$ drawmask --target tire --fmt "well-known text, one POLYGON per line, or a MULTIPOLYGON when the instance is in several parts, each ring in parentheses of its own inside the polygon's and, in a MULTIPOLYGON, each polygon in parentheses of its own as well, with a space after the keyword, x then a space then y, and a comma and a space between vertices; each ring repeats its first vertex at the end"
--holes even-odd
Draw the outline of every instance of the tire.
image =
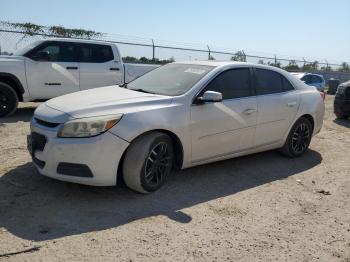
POLYGON ((346 115, 339 113, 335 113, 337 119, 346 119, 350 117, 347 115, 346 115))
POLYGON ((174 160, 174 151, 171 138, 166 134, 159 132, 149 132, 135 139, 128 148, 123 163, 123 176, 125 184, 131 189, 137 192, 146 194, 158 190, 164 183, 172 168, 174 160))
POLYGON ((303 117, 296 121, 296 122, 291 129, 289 134, 284 145, 280 150, 280 152, 284 155, 292 158, 297 157, 299 157, 305 153, 305 152, 308 148, 311 141, 313 131, 311 122, 307 118, 303 117))
POLYGON ((5 83, 0 82, 0 117, 3 117, 8 116, 12 114, 16 111, 18 104, 18 98, 17 94, 13 88, 9 85, 5 83))

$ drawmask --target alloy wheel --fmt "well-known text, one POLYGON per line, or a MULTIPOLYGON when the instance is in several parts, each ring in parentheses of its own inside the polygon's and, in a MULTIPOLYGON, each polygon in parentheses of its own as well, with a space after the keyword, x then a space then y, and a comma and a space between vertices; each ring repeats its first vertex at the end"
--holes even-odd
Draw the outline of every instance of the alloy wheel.
POLYGON ((310 135, 310 131, 308 125, 304 123, 300 123, 295 130, 292 137, 292 147, 295 153, 300 153, 304 151, 305 151, 308 146, 310 135))
POLYGON ((145 181, 149 186, 154 187, 158 185, 163 182, 167 173, 168 168, 171 164, 171 155, 169 151, 168 144, 164 142, 159 142, 161 143, 156 144, 150 152, 145 164, 144 170, 145 174, 145 181))

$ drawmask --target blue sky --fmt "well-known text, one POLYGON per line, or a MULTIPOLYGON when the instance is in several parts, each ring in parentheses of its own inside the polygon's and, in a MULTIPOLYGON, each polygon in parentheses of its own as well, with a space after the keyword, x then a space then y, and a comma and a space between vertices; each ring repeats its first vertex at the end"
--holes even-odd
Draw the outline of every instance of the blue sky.
POLYGON ((15 0, 1 0, 1 19, 13 22, 29 22, 47 25, 60 25, 68 27, 76 27, 115 34, 157 39, 180 42, 206 44, 213 46, 234 49, 241 49, 261 54, 279 54, 291 57, 302 57, 324 59, 335 62, 350 61, 350 0, 335 0, 331 1, 319 0, 267 0, 263 1, 253 0, 192 1, 188 0, 158 1, 151 0, 143 1, 130 0, 124 1, 101 0, 97 1, 69 0, 52 1, 38 0, 25 1, 15 0))

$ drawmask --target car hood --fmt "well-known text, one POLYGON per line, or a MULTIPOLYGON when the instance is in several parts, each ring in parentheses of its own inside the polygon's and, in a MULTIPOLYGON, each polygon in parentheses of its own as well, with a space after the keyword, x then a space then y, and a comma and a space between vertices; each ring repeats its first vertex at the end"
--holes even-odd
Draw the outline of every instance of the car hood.
POLYGON ((24 61, 24 57, 20 56, 13 56, 1 55, 0 58, 0 62, 7 62, 18 61, 22 61, 22 62, 24 61))
POLYGON ((117 86, 109 86, 107 87, 96 88, 92 89, 73 93, 55 98, 50 100, 45 103, 46 106, 69 115, 74 118, 90 117, 97 116, 123 113, 123 114, 152 108, 153 107, 160 107, 169 106, 172 101, 172 97, 145 93, 131 90, 117 86))

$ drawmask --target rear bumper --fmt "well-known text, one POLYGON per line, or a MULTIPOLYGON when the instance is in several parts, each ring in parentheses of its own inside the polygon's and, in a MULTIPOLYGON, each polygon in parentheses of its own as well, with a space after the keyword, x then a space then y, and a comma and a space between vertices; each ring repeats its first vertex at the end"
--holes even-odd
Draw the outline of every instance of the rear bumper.
POLYGON ((45 136, 47 141, 43 151, 35 151, 32 158, 44 162, 44 166, 38 165, 38 161, 33 162, 40 174, 59 180, 95 186, 107 186, 116 185, 118 165, 121 158, 129 143, 108 132, 95 137, 87 138, 57 138, 57 128, 52 129, 45 128, 32 121, 31 126, 31 131, 45 136))

